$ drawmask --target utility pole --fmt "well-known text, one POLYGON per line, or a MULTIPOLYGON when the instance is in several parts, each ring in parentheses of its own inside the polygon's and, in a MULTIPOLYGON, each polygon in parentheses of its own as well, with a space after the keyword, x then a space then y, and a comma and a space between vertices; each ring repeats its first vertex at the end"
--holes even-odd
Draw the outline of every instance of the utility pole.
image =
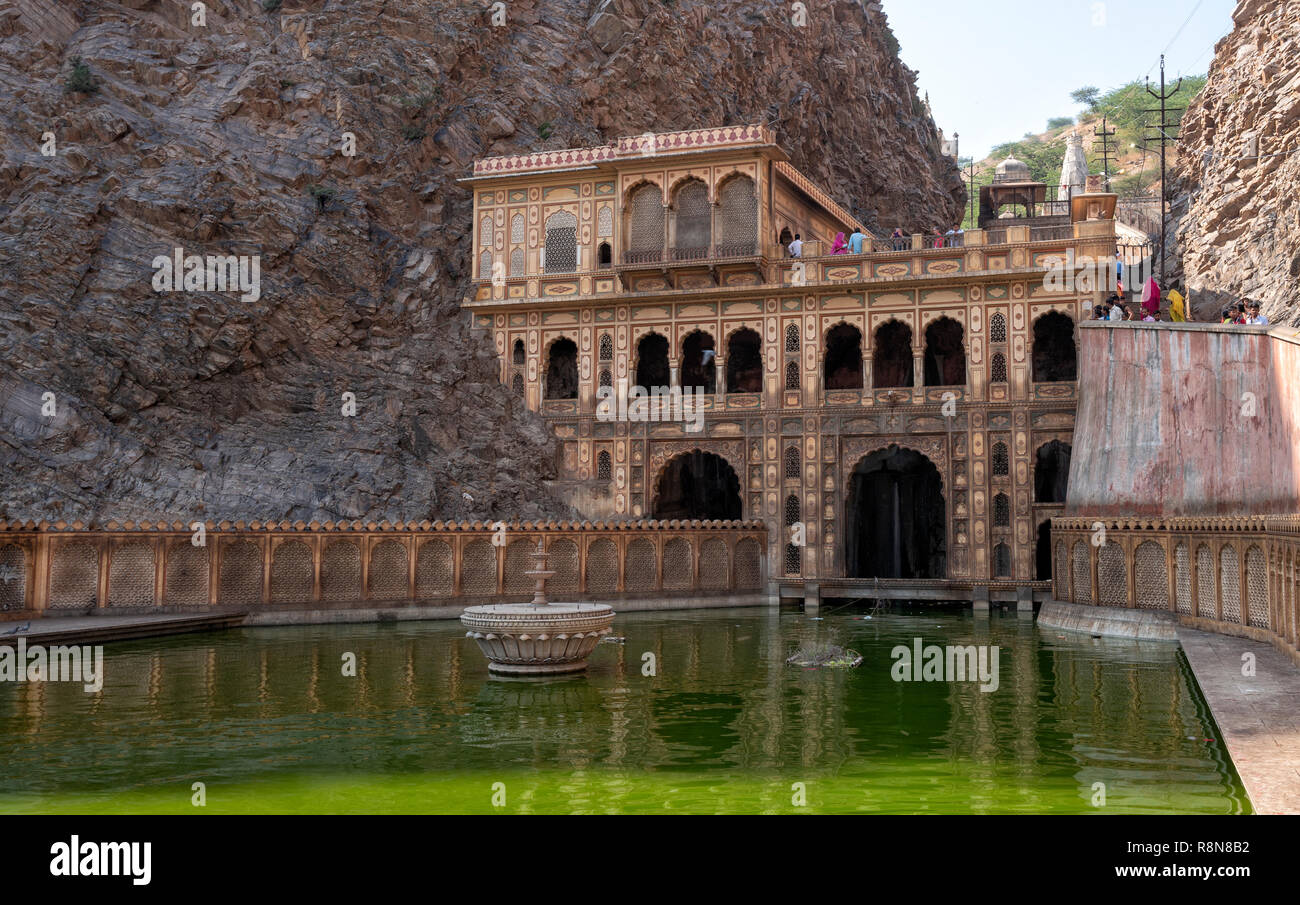
POLYGON ((1104 116, 1100 130, 1094 128, 1093 135, 1101 140, 1102 148, 1102 160, 1106 189, 1110 189, 1110 172, 1112 159, 1111 140, 1116 134, 1116 129, 1107 129, 1107 118, 1104 116))
POLYGON ((968 192, 968 199, 970 207, 970 212, 969 217, 973 229, 978 228, 978 223, 976 219, 975 192, 975 184, 974 163, 973 156, 968 166, 969 187, 968 192))
POLYGON ((1180 91, 1182 77, 1171 90, 1166 91, 1165 66, 1165 58, 1163 53, 1160 58, 1160 92, 1153 91, 1148 77, 1146 87, 1147 92, 1153 97, 1160 101, 1160 108, 1144 109, 1144 113, 1160 113, 1160 119, 1157 136, 1144 136, 1144 142, 1159 141, 1161 170, 1160 185, 1160 284, 1164 284, 1166 271, 1165 264, 1166 215, 1166 143, 1178 141, 1178 136, 1169 134, 1171 130, 1177 131, 1178 123, 1170 123, 1168 117, 1170 113, 1181 112, 1183 108, 1172 108, 1167 106, 1166 102, 1180 91))

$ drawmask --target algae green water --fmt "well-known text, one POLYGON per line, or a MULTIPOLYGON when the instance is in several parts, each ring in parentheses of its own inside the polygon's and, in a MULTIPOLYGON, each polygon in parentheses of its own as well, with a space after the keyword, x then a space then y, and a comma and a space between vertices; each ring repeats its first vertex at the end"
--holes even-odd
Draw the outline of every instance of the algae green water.
POLYGON ((106 646, 103 691, 62 683, 0 685, 0 811, 31 813, 853 813, 1244 813, 1250 804, 1183 658, 1176 647, 1065 635, 1013 614, 977 619, 966 610, 915 610, 863 618, 863 612, 838 611, 818 621, 794 610, 749 609, 620 615, 614 628, 627 642, 599 645, 586 676, 510 680, 490 677, 481 655, 456 622, 249 629, 106 646), (984 693, 974 681, 894 681, 892 649, 923 644, 997 646, 998 688, 984 693), (857 669, 800 669, 783 662, 797 644, 831 639, 864 655, 857 669), (343 675, 346 654, 355 654, 356 676, 343 675), (194 806, 194 783, 202 783, 206 806, 194 806))

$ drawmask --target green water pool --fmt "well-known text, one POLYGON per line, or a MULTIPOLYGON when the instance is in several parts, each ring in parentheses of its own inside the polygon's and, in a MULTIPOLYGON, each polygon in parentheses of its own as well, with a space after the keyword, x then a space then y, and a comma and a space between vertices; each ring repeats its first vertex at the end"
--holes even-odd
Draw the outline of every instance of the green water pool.
POLYGON ((75 684, 0 684, 0 812, 16 813, 1247 813, 1250 804, 1182 655, 1175 646, 1096 639, 1043 629, 1024 616, 920 608, 865 618, 862 611, 828 611, 824 619, 768 608, 620 615, 614 630, 626 643, 599 645, 586 675, 524 680, 489 677, 485 661, 457 622, 434 622, 249 629, 107 646, 103 691, 89 694, 75 684), (989 693, 971 681, 895 681, 893 649, 925 643, 998 648, 998 688, 989 693), (829 639, 864 655, 858 669, 801 669, 783 662, 798 644, 829 639), (356 676, 344 676, 345 654, 355 654, 356 676), (205 806, 196 808, 194 783, 202 783, 205 806))

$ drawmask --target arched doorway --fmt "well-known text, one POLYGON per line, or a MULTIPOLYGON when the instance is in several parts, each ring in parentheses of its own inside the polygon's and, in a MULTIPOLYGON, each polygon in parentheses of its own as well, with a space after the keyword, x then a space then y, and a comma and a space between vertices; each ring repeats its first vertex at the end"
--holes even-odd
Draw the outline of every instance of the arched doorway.
POLYGON ((738 520, 743 516, 739 480, 733 468, 725 459, 715 454, 697 450, 675 456, 664 468, 656 484, 652 518, 667 519, 738 520))
POLYGON ((1037 449, 1034 474, 1035 490, 1035 503, 1062 503, 1066 501, 1072 449, 1070 445, 1059 440, 1053 440, 1037 449))
POLYGON ((578 393, 577 345, 569 338, 561 338, 553 343, 549 349, 545 388, 545 399, 577 399, 578 393))
POLYGON ((748 328, 743 328, 733 333, 728 342, 726 366, 727 393, 757 393, 762 391, 763 362, 761 352, 761 339, 758 333, 748 328))
POLYGON ((1036 320, 1033 326, 1032 366, 1034 382, 1073 381, 1077 379, 1077 353, 1074 336, 1074 322, 1068 315, 1052 310, 1036 320))
POLYGON ((909 578, 946 578, 946 510, 939 471, 931 461, 920 453, 894 445, 870 454, 859 461, 852 474, 846 503, 845 564, 847 577, 909 578))
POLYGON ((924 385, 929 386, 962 386, 967 383, 966 368, 966 356, 964 346, 964 330, 961 324, 952 318, 942 317, 929 324, 925 332, 926 345, 924 356, 924 385))
POLYGON ((826 390, 843 389, 861 389, 863 385, 862 362, 861 333, 856 327, 842 322, 827 333, 824 372, 824 381, 826 390))
POLYGON ((1035 563, 1035 579, 1041 581, 1052 579, 1052 558, 1051 523, 1050 519, 1041 523, 1038 528, 1035 563))
POLYGON ((716 392, 715 344, 712 336, 702 331, 697 330, 688 335, 682 343, 682 356, 681 385, 683 390, 699 387, 708 395, 716 392))
POLYGON ((896 320, 890 320, 878 327, 874 336, 873 361, 873 384, 875 388, 911 387, 913 383, 913 355, 911 346, 912 332, 908 325, 896 320))
POLYGON ((656 387, 666 387, 670 385, 670 374, 668 356, 668 340, 658 333, 650 333, 641 339, 637 347, 636 384, 649 392, 656 387))

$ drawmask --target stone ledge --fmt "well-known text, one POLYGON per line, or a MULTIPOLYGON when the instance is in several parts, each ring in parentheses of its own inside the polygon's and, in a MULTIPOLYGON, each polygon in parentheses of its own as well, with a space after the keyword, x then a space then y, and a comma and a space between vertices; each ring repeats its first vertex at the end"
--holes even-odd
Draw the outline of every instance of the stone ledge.
POLYGON ((1125 609, 1066 603, 1052 600, 1043 604, 1038 615, 1038 623, 1045 627, 1109 637, 1118 637, 1142 641, 1165 641, 1178 643, 1176 616, 1166 611, 1125 609))

